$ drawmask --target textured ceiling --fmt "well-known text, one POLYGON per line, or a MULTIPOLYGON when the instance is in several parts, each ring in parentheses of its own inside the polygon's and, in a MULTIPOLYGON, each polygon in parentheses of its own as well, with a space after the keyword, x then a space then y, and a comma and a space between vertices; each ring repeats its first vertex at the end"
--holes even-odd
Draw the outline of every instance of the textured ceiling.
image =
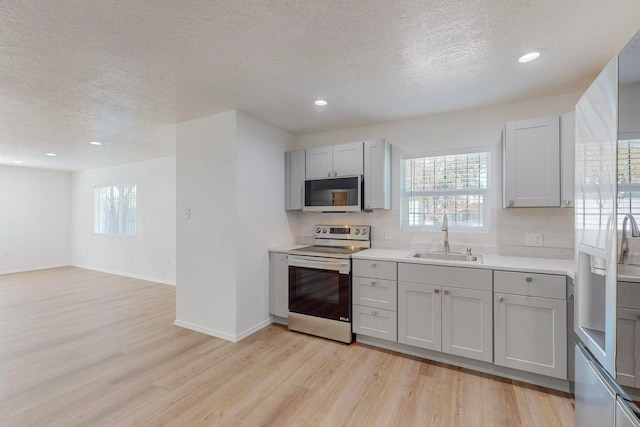
POLYGON ((302 134, 561 93, 584 90, 602 68, 640 28, 640 5, 637 0, 441 1, 393 0, 260 0, 184 0, 71 1, 3 0, 0 5, 0 164, 12 164, 18 158, 26 166, 65 170, 94 168, 173 155, 175 151, 175 123, 235 108, 297 134, 302 134), (515 62, 518 56, 532 48, 547 49, 541 60, 523 66, 515 62), (328 107, 316 108, 311 102, 321 96, 329 101, 328 107), (99 148, 88 144, 91 139, 105 143, 99 148), (45 157, 46 151, 58 153, 56 158, 45 157))

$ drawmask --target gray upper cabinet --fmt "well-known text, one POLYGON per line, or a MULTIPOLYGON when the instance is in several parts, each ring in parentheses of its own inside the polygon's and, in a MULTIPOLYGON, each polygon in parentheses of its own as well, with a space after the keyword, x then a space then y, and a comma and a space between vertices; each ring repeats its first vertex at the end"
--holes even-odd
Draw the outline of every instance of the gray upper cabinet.
POLYGON ((285 210, 302 210, 303 206, 304 188, 306 156, 305 150, 297 150, 285 152, 285 210))
POLYGON ((504 207, 560 207, 560 120, 558 116, 543 118, 516 121, 505 124, 504 134, 504 207))
POLYGON ((364 209, 368 210, 375 209, 391 209, 391 145, 383 139, 377 139, 364 142, 364 209))
POLYGON ((363 142, 350 143, 332 146, 315 148, 306 150, 306 177, 307 179, 357 175, 363 175, 363 142))
POLYGON ((561 207, 575 207, 575 112, 564 113, 560 118, 561 164, 561 207))

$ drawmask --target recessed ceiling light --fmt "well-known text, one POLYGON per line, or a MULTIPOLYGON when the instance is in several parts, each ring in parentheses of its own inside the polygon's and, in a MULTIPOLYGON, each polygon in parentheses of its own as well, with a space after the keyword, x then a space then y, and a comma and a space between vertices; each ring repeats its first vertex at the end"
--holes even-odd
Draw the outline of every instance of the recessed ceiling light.
POLYGON ((14 160, 14 163, 18 164, 22 164, 24 162, 20 160, 14 160))
POLYGON ((91 141, 90 143, 91 145, 95 145, 97 146, 102 145, 102 143, 97 141, 91 141))
POLYGON ((321 106, 325 106, 327 105, 327 101, 325 100, 319 99, 314 102, 316 104, 314 105, 321 106))
POLYGON ((55 157, 58 155, 54 153, 46 153, 46 156, 55 157))
POLYGON ((519 63, 525 63, 530 62, 538 58, 540 58, 539 57, 541 53, 538 51, 531 51, 521 56, 518 60, 519 63))

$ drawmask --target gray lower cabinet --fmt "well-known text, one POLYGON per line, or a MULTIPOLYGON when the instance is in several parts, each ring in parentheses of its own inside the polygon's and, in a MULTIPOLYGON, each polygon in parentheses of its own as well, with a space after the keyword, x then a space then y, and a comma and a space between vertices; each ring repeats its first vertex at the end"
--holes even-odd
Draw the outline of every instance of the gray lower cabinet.
POLYGON ((487 362, 493 362, 492 298, 492 292, 450 287, 444 287, 442 293, 442 352, 487 362))
POLYGON ((441 351, 442 347, 441 332, 441 301, 440 286, 436 286, 422 283, 415 283, 400 281, 398 285, 398 342, 409 345, 436 351, 441 351))
POLYGON ((397 266, 396 262, 382 261, 353 260, 353 333, 397 342, 397 266))
POLYGON ((493 360, 492 319, 492 274, 490 270, 468 268, 398 263, 398 342, 423 348, 489 362, 493 360))
POLYGON ((284 318, 288 318, 288 262, 287 253, 277 252, 269 252, 270 273, 269 282, 269 314, 284 318))
POLYGON ((567 329, 566 276, 495 271, 494 276, 494 338, 495 346, 494 363, 498 365, 567 380, 567 329))
POLYGON ((640 361, 636 358, 640 358, 640 299, 636 290, 640 284, 637 283, 625 282, 618 282, 617 314, 616 331, 616 379, 620 385, 638 388, 640 388, 640 361))

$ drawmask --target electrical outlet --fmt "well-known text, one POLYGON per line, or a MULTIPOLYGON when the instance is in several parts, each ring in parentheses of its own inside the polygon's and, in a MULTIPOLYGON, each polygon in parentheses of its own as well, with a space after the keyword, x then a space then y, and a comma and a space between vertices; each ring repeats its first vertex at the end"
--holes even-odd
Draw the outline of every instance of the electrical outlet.
POLYGON ((526 233, 526 246, 539 247, 543 247, 543 234, 534 234, 526 233))
POLYGON ((391 240, 392 238, 392 231, 390 230, 385 230, 384 235, 384 239, 387 240, 391 240))

